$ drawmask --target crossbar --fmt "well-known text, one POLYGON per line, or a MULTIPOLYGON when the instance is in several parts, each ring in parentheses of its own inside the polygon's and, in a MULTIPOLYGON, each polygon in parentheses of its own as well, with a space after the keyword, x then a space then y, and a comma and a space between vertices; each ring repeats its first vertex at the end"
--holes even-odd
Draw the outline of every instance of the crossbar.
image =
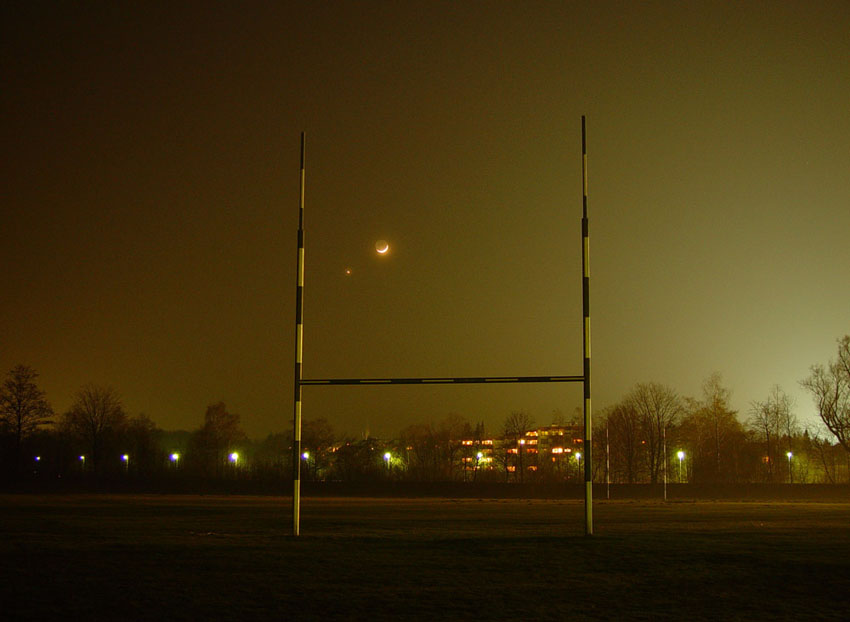
POLYGON ((300 379, 300 385, 382 385, 405 384, 475 384, 498 383, 535 383, 558 382, 584 382, 584 375, 573 375, 569 376, 516 376, 494 377, 443 377, 421 378, 379 378, 357 379, 300 379))

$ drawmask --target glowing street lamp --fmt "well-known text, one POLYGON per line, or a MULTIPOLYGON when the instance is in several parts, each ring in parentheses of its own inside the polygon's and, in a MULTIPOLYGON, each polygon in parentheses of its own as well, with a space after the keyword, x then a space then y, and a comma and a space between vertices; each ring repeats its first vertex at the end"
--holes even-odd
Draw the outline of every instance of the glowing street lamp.
POLYGON ((679 481, 681 484, 682 480, 682 462, 685 456, 685 455, 684 451, 679 450, 677 453, 677 457, 679 461, 679 481))
POLYGON ((229 461, 235 465, 238 463, 239 456, 237 452, 232 452, 229 456, 229 461))
POLYGON ((793 483, 792 461, 793 454, 790 450, 786 454, 786 455, 788 459, 789 475, 789 483, 793 483))
POLYGON ((170 455, 170 459, 172 463, 174 463, 175 467, 175 469, 178 465, 180 457, 180 454, 175 452, 170 455))
POLYGON ((41 459, 40 456, 35 456, 34 459, 36 462, 40 462, 41 459))
POLYGON ((305 451, 304 453, 303 451, 302 458, 305 460, 309 460, 310 455, 309 452, 305 451))
POLYGON ((124 454, 121 459, 125 464, 125 471, 128 472, 129 468, 129 456, 128 454, 124 454))

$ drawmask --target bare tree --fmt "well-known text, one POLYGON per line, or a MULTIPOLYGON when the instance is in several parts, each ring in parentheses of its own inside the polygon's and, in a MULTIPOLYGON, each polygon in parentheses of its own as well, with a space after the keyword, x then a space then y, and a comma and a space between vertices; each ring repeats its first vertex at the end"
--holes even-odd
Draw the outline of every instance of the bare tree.
POLYGON ((850 452, 850 336, 844 336, 838 343, 838 355, 836 359, 829 362, 826 366, 819 364, 812 366, 810 376, 800 384, 811 393, 817 407, 819 416, 827 428, 835 437, 844 449, 850 452))
POLYGON ((694 481, 729 481, 737 479, 739 472, 738 463, 746 438, 743 426, 730 406, 730 391, 724 387, 719 373, 713 373, 703 384, 703 394, 700 400, 686 399, 686 413, 682 420, 679 430, 679 438, 686 444, 690 451, 690 462, 694 481))
POLYGON ((729 405, 731 393, 722 383, 722 376, 715 371, 703 384, 703 394, 702 409, 711 425, 714 447, 715 471, 719 477, 721 470, 721 447, 726 437, 730 421, 736 421, 734 412, 729 405))
POLYGON ((611 408, 607 414, 612 470, 617 475, 616 479, 632 484, 637 482, 639 470, 639 460, 641 443, 640 434, 640 422, 638 413, 632 402, 624 401, 611 408))
POLYGON ((103 454, 105 449, 125 427, 127 418, 120 399, 111 387, 102 387, 90 384, 85 386, 78 392, 70 409, 63 417, 63 427, 87 445, 94 470, 99 470, 102 466, 103 454))
POLYGON ((204 472, 220 475, 223 471, 226 461, 226 456, 234 450, 236 445, 246 440, 246 436, 241 427, 239 414, 228 412, 225 402, 217 402, 207 407, 203 426, 193 434, 190 445, 194 460, 199 464, 204 472))
POLYGON ((503 434, 506 442, 506 451, 512 448, 516 451, 517 459, 515 465, 515 470, 519 477, 520 482, 524 482, 524 463, 523 456, 525 447, 522 442, 525 436, 525 433, 533 427, 534 421, 532 417, 523 411, 515 411, 510 413, 503 424, 503 434), (508 445, 512 445, 512 447, 507 447, 508 445))
POLYGON ((336 439, 335 434, 332 427, 325 417, 320 419, 305 420, 302 427, 302 449, 308 453, 305 472, 307 479, 320 480, 320 473, 324 473, 330 466, 329 460, 330 452, 336 439))
POLYGON ((809 440, 809 452, 814 454, 817 458, 823 473, 823 479, 830 484, 836 484, 836 478, 837 464, 835 450, 836 446, 825 436, 824 436, 819 428, 812 430, 807 430, 806 436, 809 440))
POLYGON ((665 462, 665 458, 662 440, 666 428, 673 426, 677 421, 683 409, 681 400, 674 390, 658 383, 637 384, 626 399, 636 411, 640 421, 646 447, 646 459, 651 483, 658 483, 665 462))
MULTIPOLYGON (((463 440, 472 435, 472 427, 466 418, 456 413, 450 413, 438 423, 437 434, 444 458, 443 463, 447 470, 447 479, 451 480, 455 479, 455 472, 463 467, 462 457, 463 440)), ((461 469, 460 476, 465 475, 461 469)))
POLYGON ((764 443, 765 451, 766 477, 768 481, 775 481, 780 478, 776 466, 779 449, 779 441, 783 433, 792 429, 795 420, 792 411, 793 400, 777 385, 773 385, 767 398, 764 402, 755 401, 751 404, 750 413, 750 425, 757 438, 764 443))
POLYGON ((124 429, 124 443, 133 460, 134 468, 140 472, 148 474, 153 473, 162 462, 164 452, 160 448, 160 442, 163 432, 148 415, 141 413, 139 415, 129 418, 124 429))
POLYGON ((22 445, 24 440, 41 426, 51 423, 49 419, 53 414, 53 410, 45 397, 45 393, 39 389, 35 381, 38 375, 31 367, 23 365, 17 365, 8 373, 7 378, 0 389, 0 427, 11 434, 14 444, 15 470, 20 467, 22 456, 22 445))

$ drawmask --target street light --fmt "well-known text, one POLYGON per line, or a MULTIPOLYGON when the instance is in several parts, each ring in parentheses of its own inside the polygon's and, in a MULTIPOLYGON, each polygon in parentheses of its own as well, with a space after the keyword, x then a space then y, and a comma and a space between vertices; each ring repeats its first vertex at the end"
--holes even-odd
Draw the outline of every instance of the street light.
POLYGON ((677 453, 677 457, 679 461, 679 481, 681 484, 682 480, 682 462, 685 456, 685 455, 684 451, 679 450, 677 453))
POLYGON ((170 461, 174 463, 175 467, 175 469, 178 465, 180 457, 180 454, 175 452, 170 455, 170 461))
POLYGON ((793 483, 792 461, 793 454, 790 450, 786 454, 786 455, 788 459, 789 475, 789 483, 793 483))
POLYGON ((128 454, 124 454, 121 459, 125 464, 125 471, 128 472, 129 470, 129 456, 128 454))
POLYGON ((309 460, 309 456, 310 456, 309 452, 305 451, 304 453, 303 451, 302 458, 305 460, 309 460))
POLYGON ((237 452, 232 452, 229 456, 229 461, 233 463, 235 466, 238 462, 239 456, 237 452))

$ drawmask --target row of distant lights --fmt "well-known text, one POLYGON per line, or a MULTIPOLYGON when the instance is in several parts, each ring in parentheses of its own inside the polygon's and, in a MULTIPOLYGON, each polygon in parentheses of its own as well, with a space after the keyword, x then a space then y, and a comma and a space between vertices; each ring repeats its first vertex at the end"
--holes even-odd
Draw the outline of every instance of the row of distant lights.
MULTIPOLYGON (((228 456, 229 461, 235 464, 239 461, 239 456, 237 452, 233 452, 228 456)), ((175 463, 179 462, 180 456, 179 452, 170 454, 170 460, 175 463)), ((681 450, 677 452, 677 457, 681 462, 685 457, 685 452, 681 450)), ((390 462, 392 455, 387 451, 383 457, 386 462, 390 462)), ((129 454, 124 454, 121 458, 124 463, 129 462, 129 454)), ((308 460, 310 456, 309 452, 305 451, 302 455, 303 460, 308 460)), ((789 450, 786 454, 789 461, 793 458, 793 453, 789 450)), ((476 457, 480 460, 484 457, 483 452, 478 452, 476 457)), ((84 463, 86 459, 86 455, 80 455, 79 460, 84 463)), ((577 452, 575 456, 577 460, 581 460, 581 453, 577 452)), ((40 456, 34 456, 36 462, 42 461, 40 456)))
MULTIPOLYGON (((388 464, 392 458, 391 452, 388 452, 384 453, 383 458, 388 464)), ((306 451, 302 453, 302 458, 305 460, 309 460, 310 454, 306 451)), ((479 460, 482 456, 482 455, 479 451, 478 457, 479 455, 479 460)))
MULTIPOLYGON (((176 453, 172 453, 169 458, 171 462, 177 463, 180 458, 180 454, 176 453)), ((121 457, 121 461, 128 463, 129 461, 129 455, 124 453, 121 457)), ((230 455, 230 460, 234 462, 238 459, 238 455, 234 453, 230 455)), ((86 455, 79 455, 79 462, 85 463, 86 459, 86 455)), ((34 459, 37 462, 41 462, 41 456, 35 456, 34 459)))

